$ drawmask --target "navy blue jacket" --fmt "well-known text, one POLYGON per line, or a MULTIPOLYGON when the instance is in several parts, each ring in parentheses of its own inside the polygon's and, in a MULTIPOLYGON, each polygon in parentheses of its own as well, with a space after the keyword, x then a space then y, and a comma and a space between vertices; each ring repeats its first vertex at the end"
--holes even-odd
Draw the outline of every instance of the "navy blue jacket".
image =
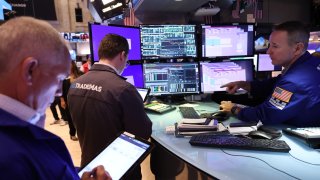
POLYGON ((284 74, 272 79, 261 82, 255 81, 251 83, 251 93, 253 96, 258 95, 265 95, 266 99, 263 103, 255 107, 248 107, 241 110, 237 116, 239 120, 248 121, 260 121, 266 125, 270 125, 284 123, 300 127, 315 126, 320 126, 320 59, 312 56, 307 52, 299 58, 298 58, 284 74))
POLYGON ((80 179, 76 171, 68 151, 63 141, 55 135, 36 126, 24 121, 1 109, 0 110, 0 141, 1 145, 0 152, 0 165, 1 179, 17 179, 21 180, 26 179, 36 179, 69 180, 80 179))

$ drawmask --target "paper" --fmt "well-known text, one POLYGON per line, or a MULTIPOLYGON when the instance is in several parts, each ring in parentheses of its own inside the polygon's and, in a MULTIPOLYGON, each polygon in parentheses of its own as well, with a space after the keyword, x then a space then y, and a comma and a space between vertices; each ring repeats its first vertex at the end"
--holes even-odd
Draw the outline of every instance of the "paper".
POLYGON ((184 118, 180 120, 180 123, 189 124, 202 124, 206 122, 207 120, 207 118, 195 119, 186 119, 184 118))
POLYGON ((230 134, 237 135, 248 135, 251 131, 255 131, 257 130, 257 126, 243 127, 230 127, 228 126, 227 128, 230 133, 230 134))
POLYGON ((208 123, 210 124, 205 125, 193 124, 187 124, 179 122, 177 126, 179 132, 180 131, 205 131, 212 130, 216 131, 218 128, 218 121, 216 120, 212 120, 208 123))

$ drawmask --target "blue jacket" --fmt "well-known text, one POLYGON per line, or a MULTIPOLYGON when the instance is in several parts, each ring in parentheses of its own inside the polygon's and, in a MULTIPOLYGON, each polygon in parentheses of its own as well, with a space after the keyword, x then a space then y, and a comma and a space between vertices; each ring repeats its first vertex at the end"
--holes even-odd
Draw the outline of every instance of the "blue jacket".
POLYGON ((79 179, 68 151, 63 141, 55 135, 29 123, 24 121, 5 111, 0 108, 0 141, 1 145, 0 152, 0 173, 1 171, 0 179, 17 179, 21 180, 26 179, 35 179, 70 180, 79 179))
POLYGON ((286 73, 275 78, 261 82, 255 81, 251 83, 251 91, 252 95, 265 95, 266 99, 263 103, 255 107, 248 107, 241 110, 237 116, 240 120, 249 121, 260 121, 266 125, 270 125, 284 123, 300 127, 315 126, 320 126, 320 59, 312 56, 307 52, 294 62, 286 73))

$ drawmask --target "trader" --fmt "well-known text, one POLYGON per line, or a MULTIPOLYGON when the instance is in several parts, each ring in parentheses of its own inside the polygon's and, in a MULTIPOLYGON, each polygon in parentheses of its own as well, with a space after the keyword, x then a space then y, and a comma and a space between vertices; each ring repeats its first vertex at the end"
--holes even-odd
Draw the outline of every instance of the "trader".
POLYGON ((252 96, 262 95, 267 98, 263 103, 255 107, 247 107, 239 106, 229 101, 222 101, 220 107, 224 111, 230 112, 237 116, 239 120, 250 121, 260 121, 264 124, 274 124, 285 123, 300 127, 305 126, 319 126, 320 124, 320 75, 320 59, 313 56, 307 51, 309 37, 309 33, 307 29, 302 23, 294 21, 289 21, 275 26, 270 36, 270 46, 267 51, 271 58, 273 65, 280 65, 284 67, 282 74, 277 77, 263 81, 246 82, 242 81, 232 82, 220 87, 226 87, 228 92, 232 94, 238 89, 242 88, 250 92, 252 96))
MULTIPOLYGON (((71 115, 78 133, 78 136, 82 152, 81 161, 81 167, 89 162, 111 142, 120 132, 125 131, 148 140, 151 134, 152 123, 144 111, 143 101, 141 97, 134 86, 127 82, 121 75, 127 64, 128 59, 129 46, 127 41, 124 37, 114 34, 108 34, 101 41, 98 52, 99 58, 99 62, 94 64, 88 72, 75 80, 71 86, 68 95, 68 99, 71 115)), ((141 179, 141 171, 139 165, 129 177, 132 179, 141 179)))
MULTIPOLYGON (((0 152, 0 163, 1 179, 71 179, 69 180, 79 179, 78 175, 71 158, 65 145, 61 139, 55 135, 43 129, 46 109, 53 100, 55 95, 61 95, 61 87, 62 80, 68 75, 70 64, 70 55, 67 47, 64 41, 59 34, 49 23, 29 17, 19 17, 9 20, 0 26, 0 38, 2 42, 0 45, 0 138, 1 145, 0 152)), ((100 166, 92 171, 84 174, 81 179, 111 179, 102 166, 100 166)))

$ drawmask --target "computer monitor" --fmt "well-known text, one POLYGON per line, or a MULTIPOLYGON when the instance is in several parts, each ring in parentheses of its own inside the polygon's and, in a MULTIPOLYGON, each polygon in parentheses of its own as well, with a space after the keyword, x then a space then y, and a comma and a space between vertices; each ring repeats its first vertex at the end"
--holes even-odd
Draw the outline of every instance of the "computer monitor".
POLYGON ((320 31, 313 31, 309 33, 311 34, 310 35, 309 42, 307 50, 311 53, 316 52, 320 52, 320 31))
POLYGON ((226 61, 220 62, 200 62, 200 68, 201 88, 201 92, 206 93, 212 93, 218 91, 226 91, 225 87, 224 89, 219 87, 230 82, 237 81, 252 81, 253 79, 253 60, 251 59, 245 59, 243 60, 226 61))
POLYGON ((202 41, 201 47, 202 53, 202 57, 207 58, 225 57, 246 56, 253 56, 254 52, 254 24, 230 24, 226 25, 201 25, 202 33, 202 41))
POLYGON ((282 67, 280 66, 276 66, 272 64, 272 61, 269 55, 270 54, 258 54, 257 63, 257 71, 261 72, 264 71, 281 71, 282 69, 282 67))
POLYGON ((142 64, 131 64, 131 65, 124 69, 123 73, 122 74, 123 77, 127 78, 127 81, 136 87, 143 88, 144 86, 143 73, 142 68, 142 64))
POLYGON ((200 89, 199 86, 199 82, 198 63, 149 63, 147 64, 143 64, 144 82, 144 88, 151 88, 150 95, 154 96, 169 95, 181 95, 194 94, 198 94, 200 89))
POLYGON ((92 60, 95 62, 99 61, 98 52, 99 46, 101 41, 107 34, 111 33, 120 35, 126 38, 129 44, 129 51, 128 60, 139 60, 141 59, 140 40, 140 29, 137 27, 118 26, 112 25, 106 26, 108 25, 94 24, 89 23, 90 43, 90 47, 92 54, 92 60))
POLYGON ((196 25, 140 25, 141 31, 141 43, 142 59, 150 59, 171 58, 178 58, 195 57, 197 56, 196 35, 196 25))

